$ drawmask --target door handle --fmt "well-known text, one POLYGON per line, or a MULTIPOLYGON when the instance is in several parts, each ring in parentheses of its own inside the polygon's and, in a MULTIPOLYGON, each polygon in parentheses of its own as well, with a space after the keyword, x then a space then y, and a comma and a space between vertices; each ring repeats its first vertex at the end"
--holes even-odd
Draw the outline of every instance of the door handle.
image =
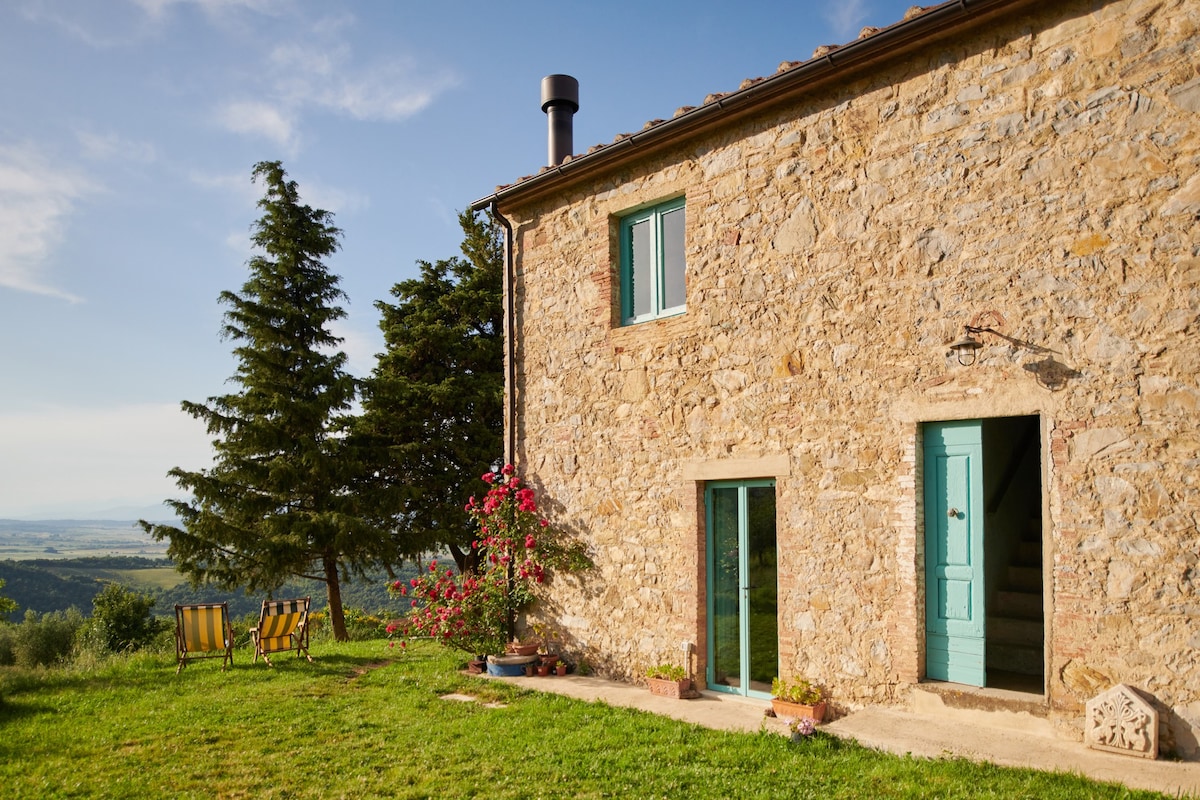
POLYGON ((948 518, 958 518, 960 514, 959 510, 955 508, 950 508, 948 511, 948 518))

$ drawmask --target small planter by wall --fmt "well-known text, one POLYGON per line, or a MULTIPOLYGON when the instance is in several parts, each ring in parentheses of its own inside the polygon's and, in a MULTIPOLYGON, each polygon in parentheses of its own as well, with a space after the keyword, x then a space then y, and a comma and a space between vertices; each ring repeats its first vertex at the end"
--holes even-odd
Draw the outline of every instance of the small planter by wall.
POLYGON ((563 676, 567 675, 568 668, 566 663, 559 662, 556 666, 556 674, 559 676, 563 676))
POLYGON ((771 701, 776 717, 786 720, 811 719, 818 724, 824 721, 827 705, 824 701, 810 705, 794 703, 774 698, 771 701))
POLYGON ((652 694, 675 699, 686 699, 696 696, 691 679, 671 680, 659 678, 647 678, 648 687, 652 694))

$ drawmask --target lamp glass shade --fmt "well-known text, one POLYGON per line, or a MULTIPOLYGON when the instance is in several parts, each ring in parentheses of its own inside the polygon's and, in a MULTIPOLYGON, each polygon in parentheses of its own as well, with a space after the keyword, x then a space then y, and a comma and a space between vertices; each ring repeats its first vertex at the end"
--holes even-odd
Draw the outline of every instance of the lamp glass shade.
POLYGON ((983 347, 982 343, 975 339, 968 333, 962 338, 949 345, 950 349, 956 356, 960 364, 967 366, 973 364, 976 359, 977 351, 983 347))

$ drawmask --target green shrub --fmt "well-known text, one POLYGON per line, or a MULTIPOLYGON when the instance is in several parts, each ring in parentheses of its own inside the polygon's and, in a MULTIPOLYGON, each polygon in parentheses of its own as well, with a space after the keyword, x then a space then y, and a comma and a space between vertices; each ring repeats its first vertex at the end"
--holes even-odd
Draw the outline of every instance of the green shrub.
POLYGON ((362 641, 380 638, 385 635, 386 622, 377 615, 366 612, 361 609, 351 607, 344 610, 346 629, 350 641, 362 641))
POLYGON ((137 650, 154 638, 159 629, 158 621, 150 614, 155 602, 152 596, 140 594, 117 583, 108 583, 93 600, 93 614, 90 632, 104 648, 111 652, 120 652, 137 650))
MULTIPOLYGON (((10 598, 0 596, 0 619, 2 619, 9 613, 17 609, 17 603, 10 598)), ((0 589, 3 589, 6 584, 5 580, 0 579, 0 589)))
POLYGON ((685 679, 687 675, 683 667, 677 665, 667 664, 663 664, 651 667, 646 672, 646 677, 672 681, 680 681, 685 679))
POLYGON ((774 677, 772 684, 772 696, 778 699, 802 705, 814 705, 824 700, 824 692, 820 686, 816 685, 805 679, 799 679, 792 681, 782 680, 778 677, 774 677))
POLYGON ((14 663, 20 667, 53 666, 69 661, 76 635, 84 623, 84 618, 77 608, 73 607, 64 612, 50 612, 39 616, 34 610, 27 610, 23 621, 15 627, 15 641, 13 645, 14 663))
POLYGON ((11 623, 0 621, 0 666, 10 666, 15 664, 16 625, 11 623))

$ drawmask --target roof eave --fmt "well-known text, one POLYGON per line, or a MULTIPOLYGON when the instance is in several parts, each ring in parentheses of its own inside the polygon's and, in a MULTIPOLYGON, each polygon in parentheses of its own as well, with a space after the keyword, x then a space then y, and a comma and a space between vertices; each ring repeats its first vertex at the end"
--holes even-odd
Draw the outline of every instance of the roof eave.
POLYGON ((900 21, 871 35, 848 43, 785 71, 763 78, 747 86, 582 155, 574 156, 559 165, 548 168, 471 203, 470 210, 478 211, 517 199, 530 200, 604 170, 636 152, 643 155, 710 128, 759 111, 768 106, 818 89, 836 78, 842 79, 877 63, 894 59, 915 49, 963 30, 979 26, 997 16, 1040 1, 1036 0, 951 0, 912 18, 900 21))

